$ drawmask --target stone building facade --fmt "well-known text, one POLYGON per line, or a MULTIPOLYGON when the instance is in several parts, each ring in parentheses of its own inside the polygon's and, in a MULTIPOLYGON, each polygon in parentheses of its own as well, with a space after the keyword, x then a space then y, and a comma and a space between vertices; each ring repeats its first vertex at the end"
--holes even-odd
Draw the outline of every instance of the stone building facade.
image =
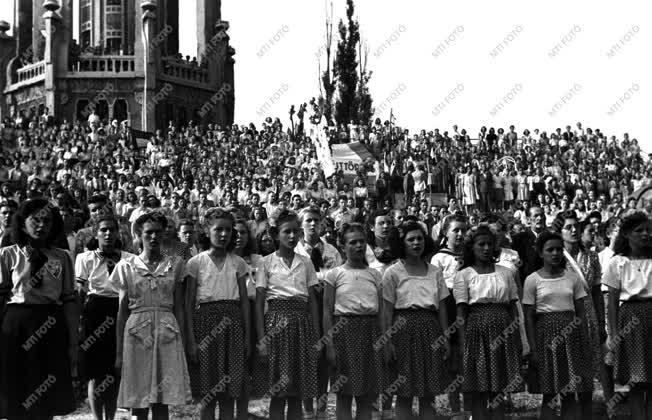
POLYGON ((11 26, 6 22, 0 22, 0 70, 6 71, 0 75, 0 119, 12 115, 42 115, 46 112, 57 120, 86 120, 93 112, 105 120, 128 121, 131 127, 147 131, 166 126, 170 120, 181 126, 191 120, 200 123, 232 124, 234 112, 234 51, 229 42, 229 23, 221 19, 221 0, 197 0, 197 60, 183 59, 179 53, 179 31, 184 29, 178 18, 180 0, 79 0, 79 43, 73 39, 73 0, 15 0, 14 36, 6 35, 11 26))

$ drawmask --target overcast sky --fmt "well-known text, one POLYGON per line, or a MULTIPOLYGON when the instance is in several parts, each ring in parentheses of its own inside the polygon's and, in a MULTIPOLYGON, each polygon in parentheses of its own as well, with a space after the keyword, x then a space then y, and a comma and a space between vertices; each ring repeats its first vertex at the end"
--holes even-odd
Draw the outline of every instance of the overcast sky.
MULTIPOLYGON (((647 113, 652 107, 652 32, 649 25, 649 7, 644 0, 616 2, 576 0, 572 2, 555 0, 545 2, 503 1, 356 0, 363 36, 369 48, 368 65, 373 72, 371 89, 378 116, 385 121, 393 108, 398 124, 414 130, 438 128, 449 131, 454 123, 476 136, 481 125, 506 127, 513 123, 519 132, 526 128, 550 131, 581 120, 585 127, 601 128, 603 132, 620 136, 625 132, 638 139, 646 150, 652 151, 652 139, 647 128, 647 113)), ((222 0, 222 18, 230 22, 231 43, 236 50, 236 119, 238 123, 261 122, 266 116, 279 117, 288 122, 288 109, 319 94, 317 57, 323 44, 325 5, 324 0, 222 0)), ((181 0, 181 43, 184 54, 196 55, 193 19, 194 0, 181 0)), ((13 21, 13 0, 0 0, 0 19, 13 21)), ((336 19, 345 15, 346 0, 333 0, 336 19)))

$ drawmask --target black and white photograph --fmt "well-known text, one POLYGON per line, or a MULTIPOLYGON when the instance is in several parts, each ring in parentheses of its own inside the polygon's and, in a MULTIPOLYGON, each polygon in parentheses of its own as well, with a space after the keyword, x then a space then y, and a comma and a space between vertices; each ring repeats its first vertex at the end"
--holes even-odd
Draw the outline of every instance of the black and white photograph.
POLYGON ((375 0, 0 0, 0 420, 572 420, 652 420, 652 132, 646 115, 652 107, 652 10, 648 1, 375 0))

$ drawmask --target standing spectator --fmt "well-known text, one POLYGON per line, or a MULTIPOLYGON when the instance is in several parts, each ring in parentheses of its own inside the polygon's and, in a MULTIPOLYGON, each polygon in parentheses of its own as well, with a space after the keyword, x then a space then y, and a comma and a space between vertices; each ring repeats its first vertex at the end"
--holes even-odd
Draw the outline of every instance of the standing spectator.
POLYGON ((182 326, 184 322, 184 304, 183 283, 185 276, 184 260, 176 256, 163 256, 161 246, 162 237, 167 227, 167 219, 160 212, 145 213, 134 222, 134 230, 143 248, 141 254, 122 259, 116 266, 111 276, 111 280, 119 291, 120 300, 117 324, 117 347, 116 368, 122 373, 117 406, 132 409, 132 415, 139 420, 147 420, 149 408, 154 420, 168 419, 168 406, 186 404, 191 396, 189 378, 184 349, 182 326))

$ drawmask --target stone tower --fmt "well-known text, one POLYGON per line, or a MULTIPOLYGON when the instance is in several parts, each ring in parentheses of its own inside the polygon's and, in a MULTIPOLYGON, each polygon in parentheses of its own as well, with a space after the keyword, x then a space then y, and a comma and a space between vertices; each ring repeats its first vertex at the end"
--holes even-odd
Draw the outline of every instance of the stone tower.
POLYGON ((147 131, 166 127, 170 120, 181 126, 191 120, 200 123, 232 124, 234 111, 234 50, 229 43, 229 23, 221 20, 221 0, 197 0, 197 60, 185 60, 179 53, 179 0, 79 0, 79 40, 73 40, 73 0, 15 0, 15 9, 13 37, 6 34, 10 27, 7 22, 0 22, 0 69, 7 69, 0 77, 0 118, 20 114, 42 115, 46 110, 58 120, 86 120, 93 112, 105 120, 129 121, 131 127, 147 131))

